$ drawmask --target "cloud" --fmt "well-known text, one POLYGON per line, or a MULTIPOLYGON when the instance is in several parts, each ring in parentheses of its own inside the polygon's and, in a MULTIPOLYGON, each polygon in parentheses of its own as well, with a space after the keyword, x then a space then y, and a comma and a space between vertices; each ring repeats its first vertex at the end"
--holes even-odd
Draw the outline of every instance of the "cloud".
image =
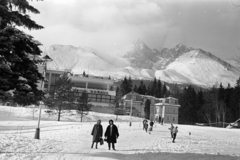
POLYGON ((162 10, 159 4, 145 0, 91 0, 72 0, 69 2, 66 0, 54 0, 50 1, 47 1, 35 3, 34 4, 40 11, 43 17, 48 17, 43 20, 39 19, 42 22, 47 26, 52 25, 69 23, 75 27, 83 30, 92 32, 102 30, 107 30, 112 29, 115 27, 130 25, 147 25, 151 23, 155 23, 161 20, 162 10))
POLYGON ((40 15, 30 15, 34 20, 46 28, 39 31, 33 31, 29 32, 38 40, 46 46, 57 43, 62 44, 70 44, 76 46, 89 46, 101 51, 109 53, 132 42, 136 39, 141 38, 150 48, 155 48, 160 50, 164 47, 170 48, 180 43, 183 43, 191 47, 201 48, 214 54, 218 54, 223 56, 226 51, 231 53, 236 51, 234 47, 239 43, 239 30, 240 24, 239 20, 240 9, 234 9, 230 1, 208 0, 119 0, 47 0, 43 1, 31 1, 36 8, 41 12, 40 15), (227 49, 223 47, 228 43, 235 45, 227 45, 227 49))

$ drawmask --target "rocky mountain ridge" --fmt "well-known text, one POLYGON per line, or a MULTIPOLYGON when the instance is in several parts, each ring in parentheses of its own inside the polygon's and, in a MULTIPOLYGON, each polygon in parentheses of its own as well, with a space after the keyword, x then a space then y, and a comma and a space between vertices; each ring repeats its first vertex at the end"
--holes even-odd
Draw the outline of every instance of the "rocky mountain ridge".
POLYGON ((54 61, 48 65, 49 68, 62 70, 67 69, 74 73, 79 74, 83 73, 84 70, 89 74, 100 76, 110 76, 117 79, 121 79, 125 76, 130 76, 134 79, 151 79, 155 77, 159 78, 164 81, 171 83, 187 83, 205 86, 211 86, 217 83, 222 83, 225 85, 229 84, 234 85, 240 73, 239 69, 238 69, 229 63, 212 54, 201 49, 196 49, 180 44, 171 49, 165 48, 160 51, 156 49, 150 49, 145 43, 140 40, 136 40, 126 49, 122 51, 120 50, 118 55, 99 54, 96 50, 94 51, 80 47, 60 45, 53 45, 45 50, 45 54, 48 54, 54 61))

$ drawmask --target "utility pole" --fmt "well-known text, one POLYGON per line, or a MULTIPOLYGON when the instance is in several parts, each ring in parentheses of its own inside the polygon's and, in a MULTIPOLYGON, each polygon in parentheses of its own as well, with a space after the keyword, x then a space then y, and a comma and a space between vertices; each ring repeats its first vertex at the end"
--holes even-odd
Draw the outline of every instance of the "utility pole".
POLYGON ((131 93, 131 104, 130 117, 130 121, 129 125, 131 128, 132 122, 131 123, 132 120, 132 113, 133 99, 133 90, 131 93))
MULTIPOLYGON (((44 82, 46 74, 47 66, 47 62, 49 62, 54 61, 47 55, 42 58, 44 62, 43 61, 44 66, 43 75, 44 78, 41 82, 41 88, 44 92, 44 82)), ((36 129, 34 139, 40 139, 40 128, 41 112, 41 107, 43 104, 43 103, 41 100, 39 107, 39 112, 38 121, 38 125, 36 129)))

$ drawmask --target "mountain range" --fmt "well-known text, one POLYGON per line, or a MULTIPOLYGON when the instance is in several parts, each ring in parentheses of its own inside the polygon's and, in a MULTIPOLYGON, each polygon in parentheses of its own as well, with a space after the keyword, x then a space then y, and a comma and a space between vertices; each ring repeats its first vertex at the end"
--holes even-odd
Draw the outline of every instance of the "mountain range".
POLYGON ((70 71, 74 74, 81 74, 84 72, 90 75, 107 77, 110 76, 115 79, 121 79, 126 76, 131 76, 132 79, 144 79, 149 80, 155 77, 163 81, 170 83, 199 85, 205 87, 211 87, 214 85, 222 83, 226 87, 228 83, 232 86, 235 86, 236 82, 240 75, 240 70, 234 65, 227 62, 212 54, 201 49, 196 49, 180 44, 177 45, 172 49, 164 48, 160 51, 148 47, 145 43, 140 40, 137 40, 128 46, 120 50, 115 51, 110 54, 105 54, 97 51, 97 50, 87 47, 76 47, 69 45, 52 45, 45 49, 44 53, 50 56, 53 60, 53 62, 48 63, 48 69, 66 70, 70 71))

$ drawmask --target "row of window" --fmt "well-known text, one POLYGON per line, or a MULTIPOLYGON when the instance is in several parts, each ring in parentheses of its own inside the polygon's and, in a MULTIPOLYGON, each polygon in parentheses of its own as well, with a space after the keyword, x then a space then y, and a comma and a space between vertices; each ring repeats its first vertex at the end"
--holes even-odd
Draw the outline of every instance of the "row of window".
POLYGON ((166 109, 165 113, 177 113, 178 109, 174 107, 173 108, 171 107, 167 107, 164 109, 166 109))
POLYGON ((166 122, 176 122, 176 118, 173 116, 172 118, 168 116, 166 116, 166 122))
POLYGON ((88 94, 89 99, 90 98, 94 98, 107 99, 113 99, 116 97, 108 95, 94 94, 88 94))
MULTIPOLYGON (((165 113, 176 113, 177 115, 178 111, 178 108, 172 107, 165 107, 165 113)), ((157 107, 156 106, 156 111, 159 113, 163 112, 161 111, 161 107, 159 111, 159 107, 157 107)))
POLYGON ((112 100, 108 99, 101 99, 89 98, 89 101, 92 102, 96 102, 109 103, 113 103, 114 102, 113 98, 112 100))
MULTIPOLYGON (((114 96, 107 95, 95 94, 87 93, 89 101, 92 102, 98 102, 109 103, 113 103, 115 98, 114 96)), ((80 92, 75 92, 74 95, 77 96, 81 96, 82 93, 80 92)))

